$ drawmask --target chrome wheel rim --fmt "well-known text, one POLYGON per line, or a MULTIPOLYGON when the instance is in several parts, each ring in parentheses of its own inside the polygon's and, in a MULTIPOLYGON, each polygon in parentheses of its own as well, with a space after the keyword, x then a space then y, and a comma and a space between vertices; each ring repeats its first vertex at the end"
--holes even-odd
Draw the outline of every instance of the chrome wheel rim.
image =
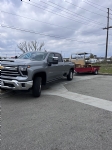
POLYGON ((71 71, 70 73, 70 77, 72 80, 73 76, 73 73, 71 71))

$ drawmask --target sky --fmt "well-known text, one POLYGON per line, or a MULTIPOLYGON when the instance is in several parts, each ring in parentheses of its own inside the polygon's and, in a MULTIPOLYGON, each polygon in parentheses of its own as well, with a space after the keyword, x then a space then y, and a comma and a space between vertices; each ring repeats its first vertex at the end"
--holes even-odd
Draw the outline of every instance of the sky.
MULTIPOLYGON (((112 1, 110 0, 63 0, 22 0, 24 1, 18 0, 0 0, 0 41, 0 56, 5 57, 10 57, 19 56, 23 52, 16 46, 25 41, 28 42, 36 40, 40 44, 44 42, 43 50, 59 52, 65 57, 69 57, 73 53, 82 52, 86 52, 91 53, 100 57, 104 57, 106 49, 106 41, 107 29, 103 30, 103 28, 107 27, 107 23, 108 7, 109 9, 109 26, 112 26, 112 1)), ((112 28, 109 29, 108 52, 108 57, 112 55, 112 28)))

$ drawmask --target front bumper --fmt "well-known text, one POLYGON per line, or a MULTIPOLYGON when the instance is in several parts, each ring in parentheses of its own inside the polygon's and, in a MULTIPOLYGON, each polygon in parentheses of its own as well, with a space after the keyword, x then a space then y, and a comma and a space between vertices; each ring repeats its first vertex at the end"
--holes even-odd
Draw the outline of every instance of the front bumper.
POLYGON ((27 90, 31 88, 32 88, 33 82, 34 81, 20 82, 16 80, 2 80, 1 78, 1 88, 7 89, 18 90, 27 90))

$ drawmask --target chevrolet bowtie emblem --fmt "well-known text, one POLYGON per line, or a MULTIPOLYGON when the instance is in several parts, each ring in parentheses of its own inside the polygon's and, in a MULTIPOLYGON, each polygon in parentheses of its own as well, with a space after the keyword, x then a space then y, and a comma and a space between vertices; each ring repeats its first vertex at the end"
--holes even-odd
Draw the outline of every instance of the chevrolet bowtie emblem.
POLYGON ((0 66, 0 69, 4 69, 4 67, 2 66, 0 66))

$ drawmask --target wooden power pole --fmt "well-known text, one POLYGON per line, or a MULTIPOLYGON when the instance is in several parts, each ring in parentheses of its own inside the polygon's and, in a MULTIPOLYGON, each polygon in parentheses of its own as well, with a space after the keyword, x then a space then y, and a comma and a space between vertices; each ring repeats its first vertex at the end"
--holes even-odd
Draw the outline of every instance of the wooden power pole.
POLYGON ((109 7, 108 9, 107 7, 108 11, 107 14, 108 12, 107 21, 107 27, 103 28, 104 29, 108 30, 107 31, 106 43, 106 47, 105 58, 105 62, 107 60, 107 56, 108 46, 108 40, 109 28, 112 28, 112 26, 109 27, 109 7))

